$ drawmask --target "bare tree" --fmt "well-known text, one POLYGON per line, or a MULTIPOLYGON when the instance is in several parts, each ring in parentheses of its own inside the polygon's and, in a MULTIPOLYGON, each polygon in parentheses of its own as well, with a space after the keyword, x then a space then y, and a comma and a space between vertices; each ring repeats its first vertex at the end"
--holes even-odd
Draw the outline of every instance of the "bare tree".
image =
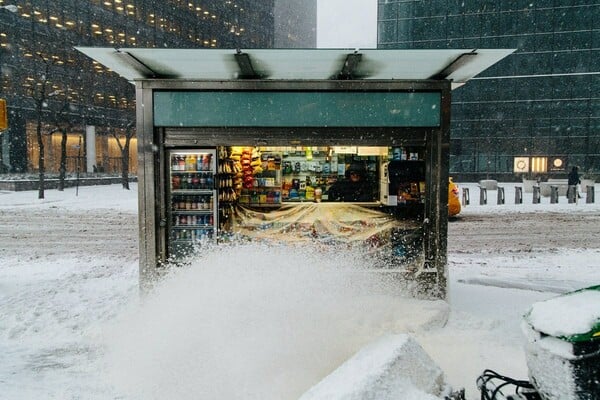
MULTIPOLYGON (((58 190, 63 191, 65 186, 66 172, 67 148, 67 136, 69 131, 73 128, 75 119, 71 112, 73 107, 69 100, 68 94, 69 92, 68 86, 62 101, 58 102, 58 108, 52 111, 51 116, 54 127, 50 133, 61 132, 61 137, 60 156, 59 175, 58 190)), ((63 93, 63 91, 56 90, 48 95, 49 97, 63 93)), ((78 158, 77 163, 81 162, 78 158)))
POLYGON ((131 121, 125 126, 125 130, 124 143, 122 143, 120 138, 116 132, 116 130, 111 130, 111 135, 115 138, 121 152, 121 160, 122 158, 121 167, 122 168, 121 175, 121 179, 122 185, 124 189, 129 190, 129 152, 131 139, 135 133, 135 121, 131 121))
POLYGON ((49 82, 50 62, 40 55, 40 57, 44 64, 43 71, 38 82, 30 88, 30 95, 34 102, 36 115, 36 134, 39 151, 38 165, 39 173, 39 178, 38 199, 44 199, 45 195, 45 153, 43 133, 43 116, 46 106, 47 108, 49 82))

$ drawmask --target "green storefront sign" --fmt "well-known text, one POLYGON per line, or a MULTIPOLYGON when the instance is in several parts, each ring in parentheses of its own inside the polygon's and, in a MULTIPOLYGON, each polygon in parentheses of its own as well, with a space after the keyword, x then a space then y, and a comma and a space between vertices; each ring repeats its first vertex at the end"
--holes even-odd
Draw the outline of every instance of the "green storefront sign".
POLYGON ((416 92, 310 91, 154 91, 154 125, 165 127, 399 127, 439 127, 441 119, 441 94, 437 92, 416 92))

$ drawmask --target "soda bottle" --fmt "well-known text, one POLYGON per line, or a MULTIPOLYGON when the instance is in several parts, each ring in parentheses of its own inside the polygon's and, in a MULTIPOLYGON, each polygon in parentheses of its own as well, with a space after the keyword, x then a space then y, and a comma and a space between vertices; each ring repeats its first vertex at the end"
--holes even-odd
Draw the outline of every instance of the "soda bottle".
POLYGON ((192 189, 199 189, 200 187, 200 180, 198 176, 198 174, 193 174, 192 177, 192 189))
POLYGON ((185 170, 188 171, 195 171, 196 165, 196 159, 194 155, 186 155, 185 160, 185 170))

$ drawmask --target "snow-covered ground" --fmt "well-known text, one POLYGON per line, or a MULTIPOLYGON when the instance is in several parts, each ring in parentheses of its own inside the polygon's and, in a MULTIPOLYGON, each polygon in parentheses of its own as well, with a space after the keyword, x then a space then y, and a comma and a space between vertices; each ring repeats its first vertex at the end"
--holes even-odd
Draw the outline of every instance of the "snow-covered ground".
POLYGON ((479 398, 474 379, 487 367, 514 378, 527 378, 520 318, 531 304, 563 292, 600 283, 600 202, 569 204, 561 197, 559 204, 531 203, 531 194, 524 194, 524 204, 514 205, 514 184, 505 185, 507 205, 495 205, 495 192, 488 192, 488 205, 479 206, 477 185, 469 184, 472 202, 449 226, 449 304, 405 298, 394 291, 394 285, 359 269, 360 257, 350 254, 329 254, 327 249, 268 248, 255 245, 221 248, 165 280, 154 294, 140 301, 137 268, 137 186, 127 191, 118 186, 80 187, 77 197, 74 189, 46 191, 46 200, 37 200, 37 192, 0 192, 0 399, 295 399, 370 341, 386 333, 409 333, 442 369, 454 388, 465 387, 469 399, 479 398))

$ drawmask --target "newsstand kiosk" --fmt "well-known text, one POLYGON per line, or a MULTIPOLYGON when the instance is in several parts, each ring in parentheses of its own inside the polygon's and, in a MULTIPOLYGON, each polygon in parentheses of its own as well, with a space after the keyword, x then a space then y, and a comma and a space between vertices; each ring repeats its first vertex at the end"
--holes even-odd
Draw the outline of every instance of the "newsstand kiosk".
POLYGON ((140 283, 144 285, 171 265, 191 257, 208 242, 217 243, 240 237, 253 240, 364 246, 364 252, 373 252, 372 270, 401 275, 418 283, 420 294, 444 299, 446 291, 447 208, 451 91, 509 54, 511 50, 294 50, 150 49, 78 48, 80 51, 136 84, 139 175, 140 283), (333 195, 340 184, 348 185, 343 196, 333 195))

